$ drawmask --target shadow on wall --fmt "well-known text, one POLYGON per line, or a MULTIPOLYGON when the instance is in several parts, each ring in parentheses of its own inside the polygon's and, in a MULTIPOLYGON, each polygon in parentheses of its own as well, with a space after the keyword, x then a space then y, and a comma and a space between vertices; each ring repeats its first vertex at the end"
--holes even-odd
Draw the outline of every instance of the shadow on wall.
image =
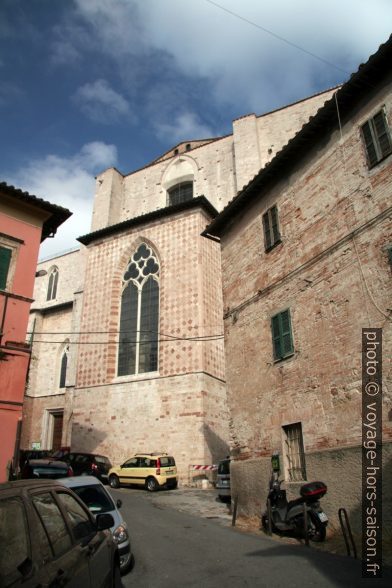
POLYGON ((106 432, 98 430, 93 426, 74 422, 72 423, 71 444, 71 450, 88 453, 100 453, 106 455, 102 449, 97 450, 103 443, 107 436, 106 432))
POLYGON ((209 425, 203 423, 202 429, 203 435, 209 451, 211 455, 212 464, 217 464, 221 460, 225 458, 229 455, 230 449, 229 444, 220 437, 213 431, 209 425))

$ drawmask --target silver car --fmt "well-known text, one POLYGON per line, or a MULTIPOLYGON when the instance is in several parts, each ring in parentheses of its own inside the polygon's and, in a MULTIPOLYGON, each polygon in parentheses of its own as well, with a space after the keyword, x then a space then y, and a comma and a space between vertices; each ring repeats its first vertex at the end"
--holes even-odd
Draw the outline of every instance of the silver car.
POLYGON ((122 504, 121 500, 114 501, 108 490, 105 487, 95 476, 82 476, 63 478, 58 481, 76 493, 94 515, 105 513, 111 514, 114 520, 114 525, 111 529, 114 539, 117 545, 120 558, 120 570, 123 575, 132 567, 133 557, 131 549, 131 543, 128 530, 127 525, 119 511, 122 504))

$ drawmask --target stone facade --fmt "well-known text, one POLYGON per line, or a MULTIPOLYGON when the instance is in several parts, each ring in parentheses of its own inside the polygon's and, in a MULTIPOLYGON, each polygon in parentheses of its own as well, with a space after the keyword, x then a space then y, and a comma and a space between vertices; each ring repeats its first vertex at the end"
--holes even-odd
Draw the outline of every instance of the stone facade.
POLYGON ((46 448, 51 446, 52 416, 63 410, 62 444, 77 450, 100 452, 117 464, 137 451, 167 451, 175 456, 182 481, 188 482, 190 464, 210 465, 229 453, 229 418, 226 402, 220 248, 218 244, 202 238, 201 233, 214 217, 260 169, 334 92, 330 90, 262 117, 250 115, 233 122, 233 134, 223 137, 180 144, 146 167, 125 176, 112 167, 98 176, 90 234, 81 239, 82 249, 42 262, 38 267, 48 273, 37 279, 34 297, 35 332, 22 444, 25 449, 35 442, 46 448), (132 255, 140 243, 146 243, 155 252, 160 264, 159 337, 158 370, 154 372, 131 376, 117 376, 117 363, 122 277, 132 255), (193 201, 185 206, 170 206, 168 190, 182 182, 193 182, 193 201), (46 301, 49 275, 54 266, 59 270, 58 291, 55 300, 46 301), (59 388, 62 355, 69 347, 66 386, 59 388))
MULTIPOLYGON (((298 134, 290 150, 286 148, 274 163, 275 171, 262 170, 252 187, 237 197, 244 204, 228 207, 205 231, 221 238, 227 393, 231 418, 232 472, 232 493, 238 496, 242 513, 259 515, 265 503, 271 469, 270 458, 275 451, 280 454, 283 478, 289 480, 289 454, 286 432, 288 427, 301 422, 307 480, 321 479, 328 485, 328 492, 322 502, 333 525, 338 526, 337 514, 339 507, 346 507, 355 534, 361 534, 362 328, 383 328, 383 482, 384 496, 383 513, 385 537, 389 537, 392 517, 391 485, 392 481, 392 382, 391 375, 392 339, 391 308, 392 292, 390 252, 392 248, 392 154, 369 169, 360 127, 382 110, 392 129, 392 78, 382 65, 377 64, 377 78, 362 80, 362 97, 354 100, 348 90, 341 95, 345 110, 340 130, 337 117, 332 123, 334 101, 298 134), (294 353, 279 361, 274 355, 271 317, 290 309, 294 353), (273 248, 265 249, 263 215, 274 206, 278 209, 280 238, 273 248)), ((287 481, 288 498, 296 498, 301 483, 287 481)))

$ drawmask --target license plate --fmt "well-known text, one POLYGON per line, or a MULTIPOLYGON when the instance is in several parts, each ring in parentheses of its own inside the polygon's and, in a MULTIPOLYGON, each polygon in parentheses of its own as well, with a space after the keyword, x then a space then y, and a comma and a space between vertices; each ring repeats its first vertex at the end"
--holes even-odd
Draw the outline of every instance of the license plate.
POLYGON ((327 515, 323 512, 319 512, 317 513, 319 518, 321 522, 327 522, 328 520, 328 519, 327 515))
POLYGON ((166 470, 165 473, 165 475, 168 475, 173 473, 173 470, 166 470))

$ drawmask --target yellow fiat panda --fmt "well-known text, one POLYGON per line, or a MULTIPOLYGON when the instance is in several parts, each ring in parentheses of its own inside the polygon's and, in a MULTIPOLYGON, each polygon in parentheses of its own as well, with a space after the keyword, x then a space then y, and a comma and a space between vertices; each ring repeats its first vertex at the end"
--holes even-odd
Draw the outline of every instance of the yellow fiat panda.
POLYGON ((129 459, 120 466, 114 467, 110 469, 108 478, 111 488, 117 488, 123 485, 133 485, 131 484, 143 485, 148 491, 153 492, 161 488, 177 488, 178 482, 177 470, 174 458, 164 453, 156 453, 146 454, 137 454, 129 459))

